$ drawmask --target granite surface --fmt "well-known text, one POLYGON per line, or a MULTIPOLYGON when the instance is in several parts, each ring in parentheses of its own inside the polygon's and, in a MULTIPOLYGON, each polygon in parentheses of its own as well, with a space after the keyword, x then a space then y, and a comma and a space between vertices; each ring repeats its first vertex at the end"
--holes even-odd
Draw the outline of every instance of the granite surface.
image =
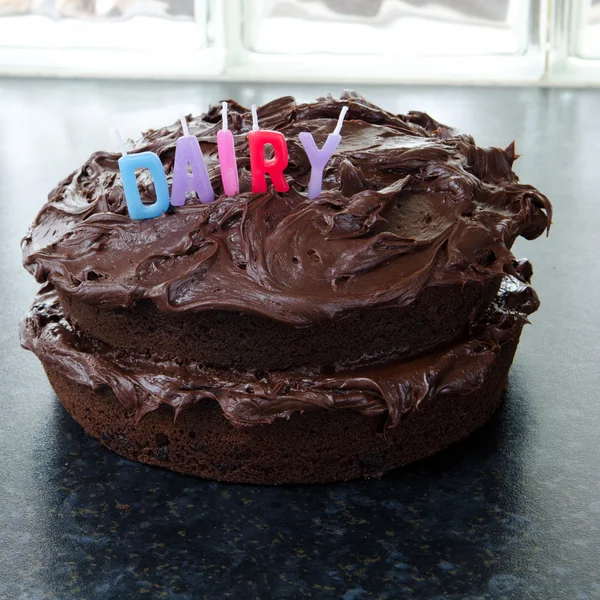
POLYGON ((466 441, 433 458, 374 481, 332 485, 274 488, 218 484, 124 461, 84 435, 59 404, 34 356, 18 348, 18 323, 33 297, 37 285, 20 266, 19 241, 50 188, 98 148, 115 148, 108 129, 117 124, 127 136, 176 120, 181 113, 205 109, 207 104, 227 97, 258 103, 289 92, 306 101, 330 90, 325 86, 277 86, 74 81, 0 80, 0 244, 0 351, 0 599, 259 598, 422 599, 600 599, 600 470, 599 333, 600 262, 598 258, 600 217, 600 90, 368 87, 357 88, 370 99, 393 111, 426 110, 438 119, 472 133, 479 143, 503 146, 517 138, 517 174, 549 195, 555 206, 555 222, 549 239, 517 243, 515 254, 531 258, 542 306, 524 333, 511 374, 505 405, 490 423, 466 441))

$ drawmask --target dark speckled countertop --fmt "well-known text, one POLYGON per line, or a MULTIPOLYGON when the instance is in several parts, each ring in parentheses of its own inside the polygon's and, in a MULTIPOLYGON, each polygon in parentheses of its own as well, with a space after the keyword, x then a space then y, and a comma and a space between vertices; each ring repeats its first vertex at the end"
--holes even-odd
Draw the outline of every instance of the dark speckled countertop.
POLYGON ((18 323, 33 297, 37 285, 20 266, 19 240, 50 189, 98 148, 115 148, 108 129, 118 124, 127 136, 176 120, 183 112, 204 110, 208 103, 232 96, 247 104, 290 93, 305 101, 329 91, 326 86, 265 86, 234 84, 0 80, 0 282, 0 600, 164 598, 174 600, 206 598, 427 599, 600 599, 600 406, 598 389, 600 317, 600 90, 368 87, 358 89, 370 99, 393 111, 424 110, 441 120, 473 134, 480 144, 505 146, 515 138, 521 156, 515 168, 523 180, 540 188, 555 204, 555 223, 549 239, 517 243, 515 254, 531 258, 542 305, 524 334, 511 374, 506 404, 490 423, 466 441, 433 458, 377 480, 334 485, 272 488, 212 483, 125 461, 85 436, 58 403, 37 360, 18 346, 18 323))

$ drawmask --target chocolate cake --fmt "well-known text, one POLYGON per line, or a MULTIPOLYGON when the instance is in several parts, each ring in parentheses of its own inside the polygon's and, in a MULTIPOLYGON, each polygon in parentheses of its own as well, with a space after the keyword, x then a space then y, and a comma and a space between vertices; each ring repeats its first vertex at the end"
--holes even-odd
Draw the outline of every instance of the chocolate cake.
MULTIPOLYGON (((251 111, 230 100, 228 127, 234 134, 241 193, 231 199, 222 194, 216 143, 221 107, 187 121, 190 131, 200 142, 217 200, 207 205, 192 199, 154 219, 135 221, 128 216, 115 153, 98 152, 53 190, 23 242, 24 266, 44 285, 22 327, 22 344, 39 356, 60 401, 93 438, 128 458, 218 480, 269 484, 331 481, 374 476, 428 455, 464 437, 487 420, 500 403, 523 324, 538 305, 528 261, 516 261, 510 250, 518 235, 533 240, 551 226, 551 204, 532 186, 521 184, 512 170, 515 149, 478 148, 472 138, 437 122, 424 113, 390 114, 351 92, 338 99, 327 97, 305 105, 285 96, 258 109, 262 128, 283 132, 289 149, 288 192, 251 193, 247 134, 252 127, 251 111), (305 196, 311 168, 297 136, 310 131, 320 147, 332 130, 343 105, 349 107, 339 146, 325 169, 322 195, 311 201, 305 196)), ((176 125, 146 132, 130 152, 153 151, 159 155, 171 184, 176 142, 182 131, 176 125)), ((138 178, 142 200, 153 202, 153 183, 144 173, 138 178)))

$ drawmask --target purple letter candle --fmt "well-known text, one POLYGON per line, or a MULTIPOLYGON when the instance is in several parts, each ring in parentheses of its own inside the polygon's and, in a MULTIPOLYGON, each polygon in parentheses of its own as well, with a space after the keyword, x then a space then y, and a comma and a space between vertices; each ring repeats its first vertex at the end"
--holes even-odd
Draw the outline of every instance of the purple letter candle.
POLYGON ((197 138, 189 134, 185 117, 181 121, 184 135, 177 140, 171 195, 171 204, 175 206, 181 206, 185 204, 187 193, 196 192, 201 203, 209 203, 214 201, 214 192, 211 185, 206 165, 197 138), (191 173, 187 171, 189 164, 191 168, 191 173))
POLYGON ((308 190, 308 199, 312 200, 321 195, 323 174, 324 168, 341 141, 341 137, 340 132, 348 107, 344 105, 339 116, 338 121, 333 133, 328 135, 326 142, 320 150, 318 149, 311 133, 307 132, 300 132, 299 138, 306 152, 312 167, 308 190))

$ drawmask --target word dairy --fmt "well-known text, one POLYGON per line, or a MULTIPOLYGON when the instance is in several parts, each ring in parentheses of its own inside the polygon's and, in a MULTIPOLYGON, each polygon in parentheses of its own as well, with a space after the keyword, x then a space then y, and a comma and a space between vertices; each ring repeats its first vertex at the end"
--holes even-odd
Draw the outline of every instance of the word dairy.
MULTIPOLYGON (((162 164, 157 154, 149 151, 128 155, 118 132, 122 155, 118 163, 129 214, 132 219, 147 219, 159 216, 171 206, 183 206, 189 193, 195 193, 201 203, 212 203, 215 198, 202 152, 197 138, 189 133, 186 120, 181 118, 183 134, 177 141, 174 164, 172 188, 170 198, 168 185, 162 164), (156 198, 154 204, 146 205, 141 200, 135 173, 139 169, 148 169, 154 182, 156 198)), ((286 192, 290 189, 283 173, 288 164, 288 152, 286 140, 281 132, 259 129, 256 105, 252 105, 253 126, 248 135, 252 188, 253 193, 263 193, 267 191, 267 174, 277 192, 286 192), (273 150, 272 158, 265 158, 265 149, 269 145, 273 150)), ((340 131, 348 108, 343 106, 336 126, 321 149, 317 147, 312 134, 305 132, 299 134, 300 141, 305 150, 311 165, 311 173, 307 196, 311 201, 320 195, 324 168, 341 141, 340 131)), ((227 102, 222 103, 222 130, 217 133, 217 148, 224 193, 230 197, 239 193, 239 184, 233 134, 227 128, 227 102)))

